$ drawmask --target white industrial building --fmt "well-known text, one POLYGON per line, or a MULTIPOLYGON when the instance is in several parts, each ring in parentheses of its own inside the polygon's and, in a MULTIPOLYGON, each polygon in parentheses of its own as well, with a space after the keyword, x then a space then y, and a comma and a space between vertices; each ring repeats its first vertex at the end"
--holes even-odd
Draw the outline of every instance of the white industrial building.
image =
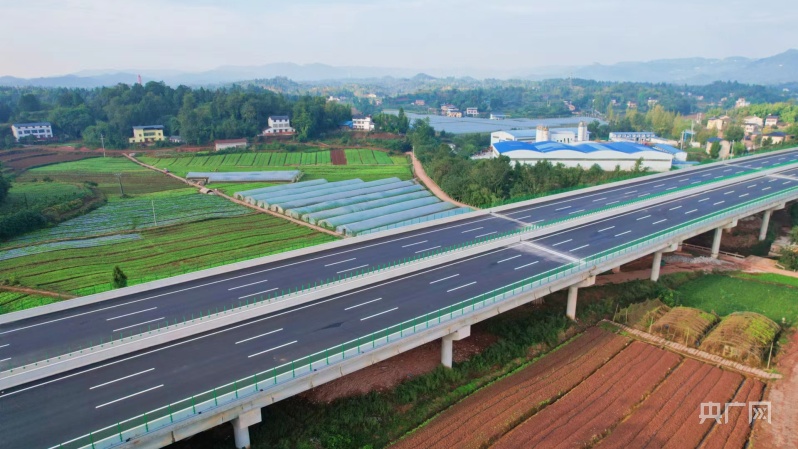
POLYGON ((609 142, 605 143, 591 142, 580 142, 573 144, 568 144, 550 141, 532 142, 512 141, 502 141, 491 146, 492 153, 489 157, 507 156, 514 162, 533 165, 542 161, 547 161, 553 164, 562 164, 568 167, 580 167, 584 169, 597 165, 604 170, 610 171, 618 167, 622 170, 632 170, 639 159, 643 162, 641 168, 659 172, 671 170, 674 156, 666 152, 657 150, 643 145, 630 142, 609 142))
POLYGON ((578 128, 556 128, 550 129, 544 126, 538 126, 537 129, 498 131, 491 133, 491 145, 500 142, 508 141, 523 142, 538 142, 551 141, 568 144, 578 142, 584 142, 589 140, 589 134, 587 126, 584 122, 580 122, 578 128))
POLYGON ((18 141, 22 138, 32 136, 38 139, 45 139, 53 137, 52 127, 49 122, 36 122, 34 123, 22 123, 12 124, 12 133, 15 139, 18 141))

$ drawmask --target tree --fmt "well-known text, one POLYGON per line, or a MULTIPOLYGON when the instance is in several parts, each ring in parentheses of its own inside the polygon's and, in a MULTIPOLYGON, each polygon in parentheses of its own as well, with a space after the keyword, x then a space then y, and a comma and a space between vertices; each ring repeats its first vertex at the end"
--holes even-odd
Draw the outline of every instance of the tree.
POLYGON ((18 107, 20 111, 25 112, 33 112, 41 110, 42 106, 37 96, 33 94, 23 94, 20 98, 18 103, 18 107))
MULTIPOLYGON (((0 203, 4 202, 7 197, 8 192, 12 186, 11 184, 5 176, 0 175, 0 203)), ((0 167, 2 167, 1 163, 0 167)))
POLYGON ((404 109, 400 107, 398 114, 398 123, 397 130, 399 134, 406 134, 409 128, 409 119, 405 114, 404 109))
POLYGON ((720 154, 721 146, 720 142, 715 142, 711 143, 710 152, 710 157, 714 159, 718 158, 720 154))
POLYGON ((128 280, 127 275, 125 275, 118 265, 113 268, 112 282, 113 288, 122 288, 127 286, 127 282, 128 280))
POLYGON ((732 141, 740 141, 744 138, 745 134, 743 128, 737 125, 732 125, 724 131, 724 136, 725 140, 732 141))

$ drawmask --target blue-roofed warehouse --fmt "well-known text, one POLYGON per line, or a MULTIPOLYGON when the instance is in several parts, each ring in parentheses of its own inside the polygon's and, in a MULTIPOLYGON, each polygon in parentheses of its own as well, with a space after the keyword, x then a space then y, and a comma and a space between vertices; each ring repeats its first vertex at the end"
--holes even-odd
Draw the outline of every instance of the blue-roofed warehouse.
POLYGON ((533 142, 511 141, 495 142, 491 147, 493 157, 504 156, 509 157, 511 161, 527 164, 535 164, 541 161, 547 161, 553 164, 561 164, 571 167, 579 166, 586 169, 596 164, 605 170, 614 170, 617 166, 622 170, 632 170, 639 159, 643 162, 641 166, 652 171, 670 171, 675 156, 666 151, 659 150, 643 145, 630 142, 580 142, 572 144, 551 141, 533 142))

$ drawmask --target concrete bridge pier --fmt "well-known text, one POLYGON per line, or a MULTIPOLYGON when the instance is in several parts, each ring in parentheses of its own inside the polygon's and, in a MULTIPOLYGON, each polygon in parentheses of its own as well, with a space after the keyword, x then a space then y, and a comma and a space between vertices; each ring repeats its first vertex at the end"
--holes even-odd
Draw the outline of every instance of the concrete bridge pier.
POLYGON ((737 225, 737 221, 736 219, 729 224, 716 228, 715 231, 712 247, 711 257, 717 259, 719 255, 722 233, 724 229, 729 231, 737 225))
POLYGON ((470 336, 470 325, 461 328, 450 334, 443 337, 442 339, 441 362, 446 368, 452 368, 453 360, 453 341, 458 341, 470 336))
POLYGON ((230 422, 233 426, 235 446, 238 449, 250 449, 250 437, 248 427, 261 422, 262 417, 260 408, 255 408, 240 415, 230 422))
POLYGON ((781 204, 781 205, 765 211, 764 212, 762 223, 759 236, 759 241, 763 241, 766 239, 768 227, 769 227, 769 222, 773 212, 784 208, 787 204, 781 204))
POLYGON ((567 316, 574 321, 576 321, 576 311, 578 291, 579 287, 586 287, 591 286, 595 284, 595 276, 591 276, 591 277, 569 287, 568 291, 568 295, 566 311, 567 316))
POLYGON ((654 257, 652 265, 651 275, 650 279, 654 282, 658 281, 660 274, 663 253, 676 251, 681 247, 681 242, 673 244, 668 247, 654 253, 654 257))

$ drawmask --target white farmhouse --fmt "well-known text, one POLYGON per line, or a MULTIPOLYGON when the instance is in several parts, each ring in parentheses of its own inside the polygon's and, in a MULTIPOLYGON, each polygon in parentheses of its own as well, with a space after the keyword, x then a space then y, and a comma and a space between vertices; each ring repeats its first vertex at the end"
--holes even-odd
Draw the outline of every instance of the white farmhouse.
POLYGON ((288 116, 268 116, 268 128, 263 131, 264 136, 272 135, 287 134, 291 134, 295 132, 294 128, 292 128, 290 124, 290 120, 288 116))
POLYGON ((49 122, 36 122, 32 123, 20 123, 12 124, 12 134, 18 142, 22 138, 32 136, 38 139, 45 139, 53 137, 52 127, 49 122))

